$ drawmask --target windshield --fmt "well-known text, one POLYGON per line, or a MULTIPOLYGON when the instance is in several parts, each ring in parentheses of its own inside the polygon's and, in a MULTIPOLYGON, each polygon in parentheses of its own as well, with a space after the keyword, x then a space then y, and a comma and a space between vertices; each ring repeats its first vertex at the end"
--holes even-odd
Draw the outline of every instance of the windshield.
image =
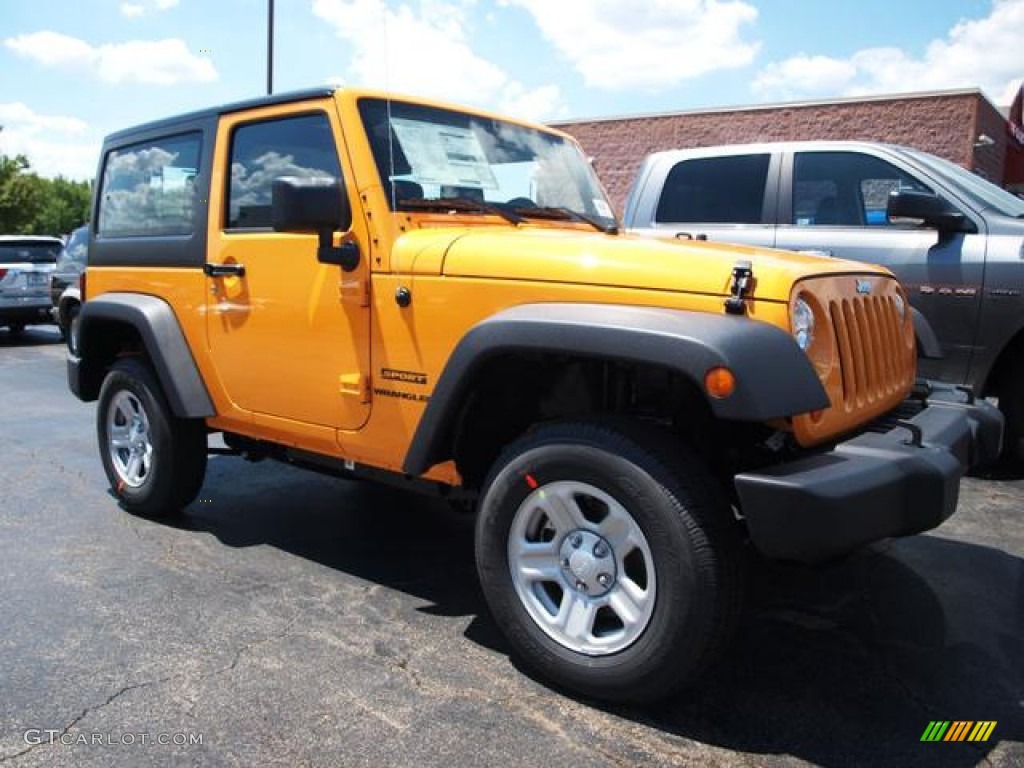
POLYGON ((25 263, 55 263, 61 248, 60 242, 49 243, 8 241, 0 243, 0 264, 25 263))
POLYGON ((1024 217, 1024 201, 981 177, 952 162, 936 156, 916 151, 908 150, 909 154, 913 155, 918 161, 945 177, 949 177, 960 189, 986 207, 990 208, 1003 215, 1013 217, 1024 217))
POLYGON ((69 266, 84 266, 86 261, 88 238, 88 227, 81 227, 73 231, 60 255, 58 262, 58 268, 65 268, 69 266))
POLYGON ((425 201, 455 199, 480 202, 488 205, 460 206, 459 213, 493 213, 495 205, 527 218, 582 220, 606 227, 615 227, 615 218, 595 174, 575 143, 553 134, 501 121, 454 111, 393 101, 365 98, 358 104, 378 169, 392 210, 425 210, 425 201), (557 208, 563 215, 551 215, 557 208))

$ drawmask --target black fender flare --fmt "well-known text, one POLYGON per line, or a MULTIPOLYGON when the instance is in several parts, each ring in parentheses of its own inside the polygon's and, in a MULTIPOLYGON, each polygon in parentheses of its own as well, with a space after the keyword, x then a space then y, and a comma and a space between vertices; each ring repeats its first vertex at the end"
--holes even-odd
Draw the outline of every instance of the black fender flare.
POLYGON ((652 307, 590 304, 545 303, 521 305, 499 312, 472 327, 456 346, 440 376, 413 437, 402 468, 409 475, 418 475, 445 458, 451 431, 480 366, 496 356, 523 351, 546 351, 627 362, 654 364, 686 375, 703 393, 705 373, 713 367, 726 366, 736 375, 736 389, 725 399, 707 398, 714 415, 723 419, 760 422, 829 407, 830 401, 806 354, 800 350, 791 335, 775 326, 745 317, 652 307))
POLYGON ((79 317, 78 356, 69 355, 69 382, 73 391, 83 400, 95 400, 98 396, 107 361, 102 358, 103 331, 113 323, 131 326, 138 334, 174 414, 181 418, 203 418, 216 415, 214 406, 173 309, 166 301, 150 295, 112 291, 83 303, 79 317))

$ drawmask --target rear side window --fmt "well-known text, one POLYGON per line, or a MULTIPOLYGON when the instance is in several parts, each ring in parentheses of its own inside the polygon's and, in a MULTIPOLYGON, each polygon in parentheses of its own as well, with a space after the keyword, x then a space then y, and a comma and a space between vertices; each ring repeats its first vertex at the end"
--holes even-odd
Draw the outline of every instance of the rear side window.
POLYGON ((111 151, 106 158, 102 175, 97 230, 98 236, 107 237, 150 235, 187 235, 192 233, 195 197, 195 180, 199 163, 201 137, 199 132, 158 139, 111 151))
POLYGON ((799 226, 837 226, 878 227, 890 225, 886 213, 888 197, 895 190, 931 192, 929 188, 899 168, 877 157, 855 152, 802 152, 796 154, 794 166, 793 223, 799 226))
POLYGON ((271 190, 273 179, 285 176, 305 178, 326 177, 341 179, 341 171, 333 134, 328 117, 323 112, 243 125, 235 130, 231 144, 230 177, 228 199, 228 228, 269 228, 271 224, 271 190))
POLYGON ((656 222, 700 223, 761 223, 770 158, 768 153, 685 160, 675 165, 668 174, 656 212, 656 222))
POLYGON ((51 243, 41 243, 37 241, 2 241, 0 245, 0 264, 33 263, 55 263, 61 248, 59 241, 51 243))

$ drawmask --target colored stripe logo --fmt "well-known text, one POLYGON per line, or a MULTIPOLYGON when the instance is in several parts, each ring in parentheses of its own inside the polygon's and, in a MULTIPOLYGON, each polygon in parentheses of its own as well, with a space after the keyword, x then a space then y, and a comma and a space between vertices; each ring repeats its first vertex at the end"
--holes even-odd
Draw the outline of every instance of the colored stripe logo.
POLYGON ((921 738, 921 742, 952 741, 961 742, 965 741, 978 742, 988 741, 998 721, 930 721, 921 738))

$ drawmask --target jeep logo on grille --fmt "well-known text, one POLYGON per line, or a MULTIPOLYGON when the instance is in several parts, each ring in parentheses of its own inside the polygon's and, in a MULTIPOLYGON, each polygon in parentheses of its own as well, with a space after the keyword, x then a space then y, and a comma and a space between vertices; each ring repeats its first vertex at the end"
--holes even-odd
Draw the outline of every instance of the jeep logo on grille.
POLYGON ((858 279, 856 282, 856 292, 859 294, 866 295, 871 293, 871 283, 867 280, 858 279))

